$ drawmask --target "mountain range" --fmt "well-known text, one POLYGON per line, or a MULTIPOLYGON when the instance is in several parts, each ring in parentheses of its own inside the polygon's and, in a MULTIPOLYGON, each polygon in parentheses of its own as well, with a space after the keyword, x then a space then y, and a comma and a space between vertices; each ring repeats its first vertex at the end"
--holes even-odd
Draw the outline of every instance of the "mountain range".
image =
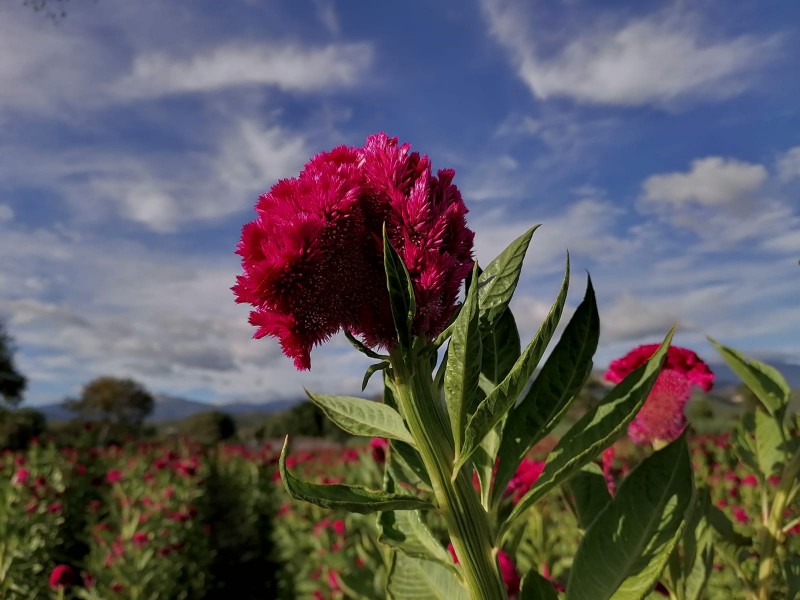
MULTIPOLYGON (((153 413, 148 417, 149 422, 160 423, 181 420, 198 413, 213 410, 218 410, 234 416, 255 415, 264 415, 284 411, 305 400, 305 396, 260 403, 250 403, 242 402, 223 404, 212 404, 179 397, 157 394, 153 413)), ((708 365, 716 375, 715 388, 720 391, 738 385, 739 379, 727 365, 720 363, 708 365)), ((49 422, 64 421, 72 418, 73 414, 60 403, 34 407, 44 414, 49 422)), ((769 363, 783 374, 792 389, 800 389, 800 365, 780 362, 769 363)))

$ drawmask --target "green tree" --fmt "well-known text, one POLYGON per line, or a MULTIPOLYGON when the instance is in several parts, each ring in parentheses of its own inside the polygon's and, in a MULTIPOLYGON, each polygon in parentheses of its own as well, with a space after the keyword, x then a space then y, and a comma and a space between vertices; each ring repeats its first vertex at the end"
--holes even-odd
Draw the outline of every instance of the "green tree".
POLYGON ((13 339, 6 332, 4 324, 0 320, 0 397, 7 406, 15 407, 23 400, 23 393, 27 384, 27 379, 17 369, 14 362, 14 353, 16 349, 13 339))
POLYGON ((201 444, 212 445, 218 442, 230 439, 236 435, 237 429, 234 419, 229 415, 220 411, 213 410, 198 413, 189 417, 182 422, 179 427, 182 432, 188 435, 201 444))
POLYGON ((142 385, 131 379, 122 379, 111 377, 98 377, 83 387, 80 399, 68 399, 65 403, 66 407, 76 413, 79 418, 102 421, 109 424, 138 427, 154 409, 154 398, 142 385))

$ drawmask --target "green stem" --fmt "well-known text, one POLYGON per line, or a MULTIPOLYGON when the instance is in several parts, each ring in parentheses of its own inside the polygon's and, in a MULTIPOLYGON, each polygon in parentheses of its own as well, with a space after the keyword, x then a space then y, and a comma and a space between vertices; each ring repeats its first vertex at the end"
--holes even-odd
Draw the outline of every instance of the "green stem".
POLYGON ((429 359, 425 357, 417 358, 413 364, 407 365, 399 351, 391 351, 392 374, 399 404, 418 447, 424 465, 431 479, 438 506, 446 521, 450 538, 463 571, 471 600, 507 600, 507 595, 493 547, 488 515, 481 506, 479 498, 465 469, 461 469, 455 479, 451 480, 454 464, 454 442, 449 420, 432 380, 432 372, 429 359))

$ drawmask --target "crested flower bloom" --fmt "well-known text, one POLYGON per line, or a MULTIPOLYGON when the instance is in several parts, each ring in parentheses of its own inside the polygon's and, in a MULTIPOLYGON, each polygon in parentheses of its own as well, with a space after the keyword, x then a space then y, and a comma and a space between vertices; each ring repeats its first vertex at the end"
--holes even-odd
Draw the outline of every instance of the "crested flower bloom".
POLYGON ((363 148, 339 147, 311 158, 297 178, 281 180, 257 200, 256 219, 245 225, 236 251, 242 258, 243 275, 238 276, 234 290, 237 302, 254 305, 249 321, 258 328, 254 337, 276 336, 283 350, 299 370, 310 369, 310 350, 344 328, 361 337, 367 346, 390 349, 396 342, 383 266, 382 231, 385 224, 389 240, 406 265, 412 280, 418 310, 413 325, 415 334, 430 338, 442 331, 452 314, 460 285, 472 268, 473 233, 466 226, 466 209, 457 188, 451 183, 455 172, 445 169, 432 176, 428 158, 410 150, 410 146, 382 133, 369 136, 363 148))
MULTIPOLYGON (((693 385, 709 392, 713 384, 714 375, 706 363, 691 350, 672 346, 669 350, 661 372, 643 406, 628 428, 628 435, 636 444, 648 444, 658 440, 670 442, 680 436, 687 423, 684 412, 693 385)), ((617 383, 646 362, 658 348, 657 343, 638 347, 623 357, 611 363, 604 377, 609 381, 617 383)))

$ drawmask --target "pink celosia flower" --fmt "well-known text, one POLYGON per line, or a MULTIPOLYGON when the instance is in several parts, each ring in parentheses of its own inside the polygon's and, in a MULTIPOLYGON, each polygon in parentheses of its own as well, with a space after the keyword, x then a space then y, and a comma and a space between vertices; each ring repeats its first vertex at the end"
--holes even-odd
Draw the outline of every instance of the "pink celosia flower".
POLYGON ((61 587, 70 587, 77 584, 79 580, 78 575, 73 568, 68 565, 62 564, 58 564, 51 572, 49 579, 49 586, 54 589, 61 587))
POLYGON ((30 477, 30 473, 28 469, 24 468, 19 468, 15 473, 11 481, 16 485, 24 485, 28 481, 30 477))
POLYGON ((602 470, 609 494, 614 497, 616 493, 616 481, 614 476, 613 467, 615 452, 614 446, 610 446, 603 451, 602 456, 602 470))
POLYGON ((471 254, 473 234, 465 225, 466 209, 457 188, 452 183, 454 172, 446 169, 432 176, 428 158, 409 151, 411 147, 381 133, 368 137, 364 148, 339 147, 311 158, 297 178, 281 180, 256 203, 257 219, 245 225, 236 251, 242 258, 243 273, 233 288, 237 302, 253 304, 249 322, 259 328, 253 337, 273 336, 279 340, 283 350, 299 370, 310 369, 310 349, 344 328, 362 337, 368 346, 390 348, 396 343, 383 267, 382 230, 385 223, 390 241, 403 260, 412 278, 417 308, 413 333, 430 338, 441 331, 452 314, 460 284, 472 268, 471 254))
POLYGON ((545 465, 544 462, 527 459, 523 459, 514 475, 506 488, 506 494, 512 494, 514 504, 518 503, 538 479, 545 465))
POLYGON ((111 484, 119 482, 122 478, 122 472, 117 469, 111 469, 106 474, 106 481, 111 484))
MULTIPOLYGON (((686 426, 684 411, 693 384, 708 392, 713 385, 714 375, 706 364, 692 350, 671 346, 662 369, 644 405, 628 428, 628 434, 632 441, 639 444, 649 444, 656 440, 671 441, 677 438, 686 426)), ((620 359, 613 361, 605 375, 606 380, 617 383, 646 362, 658 348, 657 343, 638 347, 620 359)))
POLYGON ((373 460, 377 463, 383 464, 386 459, 386 454, 389 445, 387 439, 383 438, 372 438, 370 441, 370 447, 373 460))

